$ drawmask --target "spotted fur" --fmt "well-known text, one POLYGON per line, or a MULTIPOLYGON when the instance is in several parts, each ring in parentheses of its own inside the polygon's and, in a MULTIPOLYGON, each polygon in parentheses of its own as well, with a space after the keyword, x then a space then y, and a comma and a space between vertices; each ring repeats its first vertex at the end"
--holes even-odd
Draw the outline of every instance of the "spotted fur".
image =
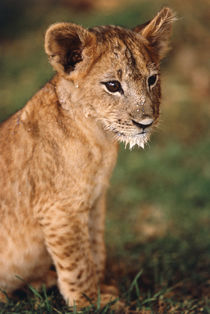
MULTIPOLYGON (((151 132, 158 122, 161 91, 159 63, 168 48, 168 41, 174 16, 170 9, 164 7, 153 20, 131 30, 115 26, 96 27, 89 30, 71 23, 60 23, 52 25, 47 31, 45 39, 45 49, 51 64, 57 72, 52 80, 47 83, 24 107, 0 126, 0 288, 9 294, 26 284, 30 284, 37 288, 44 283, 48 286, 57 283, 61 293, 69 306, 75 303, 81 307, 87 304, 84 294, 96 301, 98 286, 103 282, 105 263, 104 225, 106 192, 111 174, 117 158, 117 141, 123 141, 131 147, 135 145, 143 147, 148 140, 151 132), (106 86, 111 81, 112 86, 117 80, 121 89, 113 92, 106 86), (50 269, 51 263, 55 265, 57 276, 50 269)), ((101 300, 102 304, 113 298, 113 290, 101 285, 101 300)))

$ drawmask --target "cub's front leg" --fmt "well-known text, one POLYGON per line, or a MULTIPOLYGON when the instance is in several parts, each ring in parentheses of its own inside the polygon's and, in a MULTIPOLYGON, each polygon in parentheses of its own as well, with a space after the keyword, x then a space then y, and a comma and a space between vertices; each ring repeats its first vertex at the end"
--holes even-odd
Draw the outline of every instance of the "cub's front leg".
POLYGON ((88 224, 89 222, 89 229, 91 248, 92 253, 98 279, 101 282, 104 278, 105 269, 106 255, 106 251, 104 238, 105 220, 106 202, 105 197, 105 193, 103 193, 96 201, 90 211, 88 224))
POLYGON ((104 236, 105 228, 106 201, 106 192, 104 191, 101 195, 96 201, 93 207, 91 208, 89 218, 89 227, 90 237, 91 249, 96 270, 97 279, 100 283, 100 289, 101 293, 106 294, 111 294, 117 297, 118 295, 118 290, 116 286, 102 284, 104 279, 105 272, 106 256, 106 249, 104 236))
POLYGON ((44 216, 40 215, 39 219, 44 232, 45 240, 47 248, 54 262, 58 277, 58 285, 61 293, 68 304, 72 306, 76 303, 80 308, 90 304, 84 296, 84 294, 94 301, 96 301, 98 285, 95 266, 93 260, 89 236, 88 219, 89 214, 88 210, 80 210, 71 213, 63 208, 57 208, 55 209, 50 209, 44 216))

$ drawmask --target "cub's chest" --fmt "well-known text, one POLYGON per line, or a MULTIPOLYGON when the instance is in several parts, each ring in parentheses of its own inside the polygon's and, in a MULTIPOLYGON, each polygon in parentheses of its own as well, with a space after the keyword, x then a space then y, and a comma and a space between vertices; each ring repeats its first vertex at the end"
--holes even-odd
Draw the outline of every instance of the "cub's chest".
POLYGON ((88 205, 92 206, 94 203, 107 188, 108 187, 111 174, 116 162, 117 154, 117 145, 113 144, 103 148, 101 153, 100 160, 96 166, 95 172, 92 177, 91 188, 92 186, 90 197, 90 204, 88 205))
POLYGON ((110 139, 106 138, 103 133, 98 132, 94 132, 94 136, 90 133, 88 135, 88 128, 86 128, 86 134, 83 136, 72 138, 62 146, 62 170, 59 175, 63 178, 60 188, 65 189, 65 193, 70 194, 71 199, 75 197, 88 203, 88 207, 92 207, 95 202, 106 189, 109 183, 111 174, 116 162, 117 154, 117 144, 110 139))

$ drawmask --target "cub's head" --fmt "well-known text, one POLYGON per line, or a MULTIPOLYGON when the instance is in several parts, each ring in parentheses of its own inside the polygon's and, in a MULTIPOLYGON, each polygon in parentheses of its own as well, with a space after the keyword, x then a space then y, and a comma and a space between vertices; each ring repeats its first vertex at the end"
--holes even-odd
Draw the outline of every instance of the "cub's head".
POLYGON ((168 8, 164 8, 149 22, 131 29, 127 29, 116 26, 101 26, 87 30, 80 26, 70 23, 60 23, 52 25, 47 31, 45 41, 45 50, 49 57, 50 62, 60 77, 59 95, 61 103, 65 109, 71 110, 72 104, 82 109, 86 117, 90 116, 96 119, 97 123, 101 123, 104 129, 114 134, 117 140, 127 143, 132 147, 136 144, 142 147, 148 141, 151 132, 158 121, 161 91, 160 90, 160 61, 165 55, 168 49, 168 42, 174 17, 173 12, 168 8))

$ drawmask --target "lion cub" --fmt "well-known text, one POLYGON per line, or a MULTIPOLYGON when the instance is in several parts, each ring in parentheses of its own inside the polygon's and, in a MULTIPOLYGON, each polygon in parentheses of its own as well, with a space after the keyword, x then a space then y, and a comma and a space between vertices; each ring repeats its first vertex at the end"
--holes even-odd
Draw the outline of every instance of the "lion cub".
POLYGON ((0 126, 0 289, 10 294, 25 284, 31 284, 38 288, 42 284, 49 286, 57 282, 60 292, 69 305, 77 304, 80 308, 88 304, 85 295, 96 301, 98 286, 101 285, 101 300, 102 304, 112 299, 112 288, 102 285, 105 263, 104 224, 105 216, 105 199, 110 177, 117 158, 117 141, 124 142, 132 147, 136 145, 143 147, 148 140, 151 132, 158 122, 160 99, 160 79, 159 64, 168 49, 168 41, 174 16, 170 8, 164 8, 150 21, 131 30, 116 26, 100 26, 88 30, 71 23, 60 23, 50 26, 45 36, 45 49, 51 63, 57 73, 24 107, 0 126), (57 279, 49 268, 53 263, 56 269, 57 279))

